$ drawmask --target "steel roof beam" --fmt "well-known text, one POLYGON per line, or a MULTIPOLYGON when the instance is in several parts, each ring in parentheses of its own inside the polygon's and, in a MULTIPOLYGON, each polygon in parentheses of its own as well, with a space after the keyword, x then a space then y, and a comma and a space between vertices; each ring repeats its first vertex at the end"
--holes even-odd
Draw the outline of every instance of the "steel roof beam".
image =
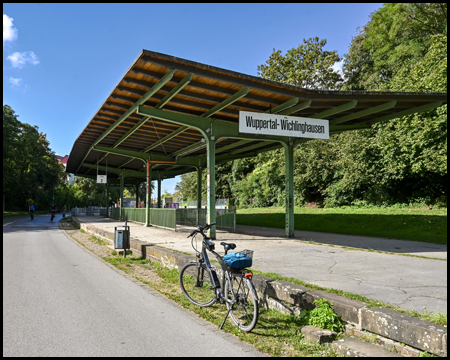
POLYGON ((190 128, 187 126, 181 126, 180 128, 165 136, 165 137, 161 139, 149 146, 144 149, 143 152, 146 152, 151 150, 173 138, 190 128))
POLYGON ((273 109, 271 108, 264 112, 269 113, 276 114, 293 106, 297 104, 299 100, 299 98, 294 98, 292 99, 273 108, 273 109))
MULTIPOLYGON (((228 96, 233 95, 234 91, 230 89, 223 88, 216 86, 196 81, 191 81, 189 86, 203 90, 206 90, 221 94, 228 96)), ((137 68, 131 70, 136 74, 140 73, 150 77, 159 78, 160 74, 159 73, 142 69, 135 69, 137 68)), ((249 94, 245 97, 250 100, 265 102, 270 105, 270 99, 257 95, 249 94)), ((187 95, 192 92, 189 91, 187 95)))
POLYGON ((261 141, 265 140, 282 142, 286 142, 286 137, 271 135, 258 135, 255 139, 255 135, 240 133, 239 130, 239 124, 216 119, 212 120, 206 119, 199 116, 176 113, 177 112, 159 110, 142 106, 139 106, 137 111, 139 115, 144 115, 174 123, 181 125, 189 126, 200 131, 205 138, 211 135, 215 136, 217 139, 224 138, 230 138, 254 140, 256 139, 261 141), (213 123, 214 123, 212 134, 208 135, 209 132, 213 123))
MULTIPOLYGON (((184 77, 154 108, 162 108, 168 101, 185 87, 192 79, 193 73, 191 73, 184 77)), ((124 141, 142 126, 150 117, 144 117, 131 129, 120 139, 113 145, 113 149, 119 145, 124 141)), ((108 154, 105 154, 98 162, 102 161, 108 154)), ((166 141, 172 138, 173 136, 167 139, 166 141)), ((148 150, 144 150, 144 152, 146 151, 148 150)), ((107 110, 111 111, 110 109, 107 110)), ((181 131, 177 132, 180 133, 181 131)))
MULTIPOLYGON (((147 101, 154 94, 171 79, 176 71, 176 69, 172 69, 172 70, 162 77, 160 81, 156 84, 149 90, 137 101, 117 120, 93 143, 89 149, 81 162, 82 164, 86 158, 89 154, 93 147, 96 145, 108 135, 123 121, 130 115, 137 110, 137 108, 147 101)), ((81 165, 79 165, 77 169, 78 170, 81 165)))
POLYGON ((244 145, 252 141, 249 140, 241 140, 235 143, 224 146, 220 148, 216 148, 216 154, 236 147, 244 145))
POLYGON ((359 124, 353 125, 338 125, 330 126, 330 132, 336 133, 344 131, 348 131, 368 128, 373 124, 413 114, 428 111, 436 108, 442 105, 442 101, 438 101, 410 109, 408 109, 387 115, 374 119, 368 120, 359 124))
POLYGON ((349 102, 339 106, 324 111, 310 116, 310 118, 322 119, 335 114, 343 112, 349 110, 353 108, 357 105, 358 101, 354 99, 354 101, 349 102))
POLYGON ((183 88, 189 84, 194 74, 190 73, 182 79, 154 108, 160 109, 161 108, 175 96, 181 91, 183 90, 183 88))
POLYGON ((248 94, 250 87, 248 86, 239 91, 233 95, 215 106, 214 107, 203 114, 200 116, 207 118, 227 107, 229 105, 237 101, 248 94))
POLYGON ((335 125, 342 123, 359 118, 387 110, 394 107, 397 103, 398 102, 394 100, 374 107, 371 107, 367 109, 351 114, 332 120, 329 121, 330 126, 335 125))
POLYGON ((304 109, 310 107, 312 100, 309 100, 295 106, 289 108, 283 111, 281 111, 277 114, 284 115, 288 115, 304 109))
POLYGON ((121 108, 125 110, 128 110, 130 106, 129 105, 119 104, 121 103, 116 103, 111 101, 107 101, 106 103, 105 101, 105 105, 109 106, 113 106, 121 108))

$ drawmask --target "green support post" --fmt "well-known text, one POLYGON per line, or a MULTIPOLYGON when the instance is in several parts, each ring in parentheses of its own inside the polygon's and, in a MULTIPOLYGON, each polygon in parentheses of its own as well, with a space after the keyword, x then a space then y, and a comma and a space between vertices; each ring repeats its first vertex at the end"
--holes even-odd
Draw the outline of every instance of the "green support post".
POLYGON ((123 201, 124 183, 124 179, 123 172, 120 177, 120 205, 119 216, 119 220, 122 221, 122 216, 123 210, 122 212, 123 205, 123 201))
POLYGON ((139 196, 139 189, 140 183, 141 182, 137 181, 135 187, 136 185, 136 208, 138 208, 139 196))
MULTIPOLYGON (((206 137, 207 153, 207 223, 210 224, 216 221, 215 200, 215 140, 213 136, 211 140, 208 133, 206 137)), ((208 232, 208 236, 212 239, 216 239, 216 226, 213 226, 208 232)))
POLYGON ((294 238, 294 185, 293 181, 294 157, 294 146, 293 142, 289 141, 288 143, 284 143, 285 151, 285 158, 286 168, 285 172, 286 200, 285 230, 286 238, 294 238))
POLYGON ((151 191, 151 166, 150 161, 147 161, 147 182, 146 201, 146 226, 150 226, 151 219, 150 218, 150 211, 151 191))
POLYGON ((202 194, 201 196, 202 190, 202 169, 199 165, 199 167, 197 167, 197 224, 199 224, 201 204, 202 200, 202 194))
POLYGON ((108 218, 109 216, 109 184, 107 180, 106 189, 106 216, 104 217, 108 218))

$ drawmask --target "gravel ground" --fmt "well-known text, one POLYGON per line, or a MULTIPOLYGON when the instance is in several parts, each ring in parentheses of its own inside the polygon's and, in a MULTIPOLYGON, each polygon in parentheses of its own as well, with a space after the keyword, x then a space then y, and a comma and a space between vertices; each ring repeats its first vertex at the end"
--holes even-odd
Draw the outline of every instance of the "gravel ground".
MULTIPOLYGON (((81 231, 77 228, 70 221, 60 220, 60 226, 70 237, 101 258, 109 257, 113 257, 117 255, 112 255, 113 248, 112 245, 102 245, 91 235, 81 231)), ((128 272, 132 276, 138 279, 147 283, 161 282, 162 280, 156 273, 149 269, 138 266, 134 264, 130 264, 130 268, 133 269, 133 272, 128 272)), ((102 242, 105 240, 101 240, 102 242)))

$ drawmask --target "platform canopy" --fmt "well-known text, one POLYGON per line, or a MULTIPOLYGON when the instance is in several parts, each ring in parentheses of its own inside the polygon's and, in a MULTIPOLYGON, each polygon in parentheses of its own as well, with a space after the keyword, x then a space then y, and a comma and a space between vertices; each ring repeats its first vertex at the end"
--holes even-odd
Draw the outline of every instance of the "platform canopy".
MULTIPOLYGON (((378 122, 433 109, 447 103, 447 93, 340 91, 330 91, 305 89, 151 51, 143 50, 122 77, 76 140, 70 153, 66 171, 82 177, 94 177, 98 174, 107 174, 109 182, 120 176, 125 178, 125 184, 146 181, 146 163, 151 164, 151 180, 165 179, 200 169, 208 168, 210 179, 214 179, 214 165, 235 159, 254 156, 262 152, 284 147, 286 151, 286 161, 292 168, 293 158, 292 152, 295 145, 312 139, 274 135, 258 135, 239 132, 239 112, 248 112, 274 114, 306 118, 328 120, 330 135, 340 132, 367 128, 378 122)), ((210 181, 208 187, 208 205, 213 205, 215 196, 214 181, 210 181)), ((288 191, 293 197, 292 176, 286 169, 288 191)), ((291 222, 288 236, 293 236, 293 212, 291 222)), ((286 205, 293 207, 291 196, 286 205)))

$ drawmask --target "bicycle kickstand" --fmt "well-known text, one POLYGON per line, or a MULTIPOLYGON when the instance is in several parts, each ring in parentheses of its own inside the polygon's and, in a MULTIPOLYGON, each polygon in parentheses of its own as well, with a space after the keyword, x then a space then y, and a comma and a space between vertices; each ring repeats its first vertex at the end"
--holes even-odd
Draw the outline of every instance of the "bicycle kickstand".
POLYGON ((225 322, 231 310, 231 306, 227 313, 220 327, 218 328, 221 329, 222 329, 225 322))

